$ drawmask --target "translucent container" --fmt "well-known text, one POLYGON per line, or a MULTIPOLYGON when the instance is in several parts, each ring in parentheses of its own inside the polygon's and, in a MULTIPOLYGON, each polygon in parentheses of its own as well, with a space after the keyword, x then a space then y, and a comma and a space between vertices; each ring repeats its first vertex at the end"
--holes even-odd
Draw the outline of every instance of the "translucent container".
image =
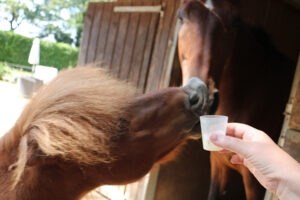
POLYGON ((223 149, 215 145, 211 142, 209 138, 212 133, 223 135, 226 135, 226 133, 228 118, 227 116, 215 115, 203 115, 205 116, 200 116, 200 121, 202 134, 202 138, 203 146, 204 150, 211 151, 219 151, 223 149))

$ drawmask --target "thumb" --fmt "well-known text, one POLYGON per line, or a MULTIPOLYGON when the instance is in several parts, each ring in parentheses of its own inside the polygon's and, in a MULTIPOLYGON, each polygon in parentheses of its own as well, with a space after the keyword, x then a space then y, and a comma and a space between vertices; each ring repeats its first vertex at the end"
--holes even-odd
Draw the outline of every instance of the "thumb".
POLYGON ((236 153, 242 156, 243 157, 247 157, 249 148, 248 147, 248 143, 240 139, 229 136, 220 135, 216 134, 212 134, 210 137, 210 139, 214 144, 218 146, 236 153))

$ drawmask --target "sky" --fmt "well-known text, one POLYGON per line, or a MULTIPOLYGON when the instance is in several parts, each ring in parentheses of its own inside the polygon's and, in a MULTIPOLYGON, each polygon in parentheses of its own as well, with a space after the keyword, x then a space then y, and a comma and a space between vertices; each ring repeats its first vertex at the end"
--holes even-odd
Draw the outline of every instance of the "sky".
MULTIPOLYGON (((36 37, 36 36, 40 33, 41 29, 31 24, 24 20, 22 23, 14 32, 21 35, 32 38, 36 37)), ((0 8, 0 30, 8 31, 10 30, 10 26, 9 22, 3 19, 4 15, 5 17, 5 12, 1 12, 1 7, 0 8)), ((65 19, 68 19, 70 16, 70 14, 68 10, 64 9, 61 12, 61 17, 65 19)), ((49 36, 42 39, 48 41, 52 42, 55 42, 54 36, 52 35, 49 36)), ((31 2, 28 0, 22 0, 29 8, 33 6, 31 2)), ((76 30, 74 29, 75 30, 71 30, 71 34, 74 39, 75 33, 76 35, 76 30)), ((43 2, 43 0, 35 0, 34 2, 39 4, 43 2)), ((57 26, 58 25, 61 23, 57 22, 57 26)))

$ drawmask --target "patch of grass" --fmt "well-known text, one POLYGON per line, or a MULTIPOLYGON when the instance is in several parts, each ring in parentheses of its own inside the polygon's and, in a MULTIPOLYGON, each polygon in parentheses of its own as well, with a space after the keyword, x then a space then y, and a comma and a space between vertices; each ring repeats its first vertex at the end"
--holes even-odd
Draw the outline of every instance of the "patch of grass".
POLYGON ((22 76, 31 75, 33 74, 30 72, 22 71, 18 69, 16 69, 7 65, 6 63, 1 63, 0 61, 0 80, 6 81, 12 83, 16 83, 18 77, 22 76))

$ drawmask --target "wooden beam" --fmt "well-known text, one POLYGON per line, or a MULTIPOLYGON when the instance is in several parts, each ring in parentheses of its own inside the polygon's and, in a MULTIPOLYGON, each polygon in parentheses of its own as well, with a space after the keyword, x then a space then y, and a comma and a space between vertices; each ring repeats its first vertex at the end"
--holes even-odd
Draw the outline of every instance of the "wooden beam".
POLYGON ((145 200, 153 200, 155 199, 155 195, 156 189, 158 178, 160 166, 159 164, 154 165, 154 166, 149 174, 147 174, 147 181, 148 183, 146 188, 145 189, 144 194, 142 199, 145 200))
POLYGON ((114 12, 151 12, 149 13, 161 12, 162 10, 162 6, 160 5, 158 6, 115 6, 114 8, 114 12))
POLYGON ((293 87, 291 92, 291 96, 290 101, 292 103, 292 107, 290 108, 291 118, 289 123, 289 127, 293 129, 300 130, 300 112, 299 114, 300 108, 300 54, 299 54, 297 67, 296 70, 294 78, 293 87))
POLYGON ((114 8, 114 12, 121 12, 136 13, 134 12, 143 13, 160 13, 160 15, 162 18, 164 14, 163 7, 162 5, 159 5, 155 6, 115 6, 114 8))

